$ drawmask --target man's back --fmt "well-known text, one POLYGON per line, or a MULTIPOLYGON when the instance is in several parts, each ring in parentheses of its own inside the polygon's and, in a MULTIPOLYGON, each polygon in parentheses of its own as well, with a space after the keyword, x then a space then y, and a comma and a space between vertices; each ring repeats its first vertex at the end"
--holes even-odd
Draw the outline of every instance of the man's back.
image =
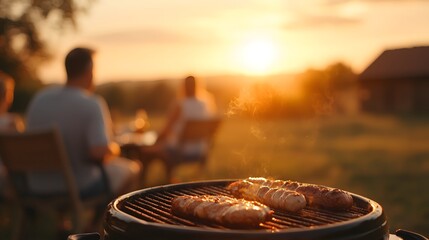
MULTIPOLYGON (((73 170, 76 174, 79 188, 83 189, 89 186, 95 182, 100 178, 100 170, 95 164, 90 161, 89 146, 106 145, 109 141, 109 130, 110 120, 107 116, 108 112, 104 101, 77 88, 71 87, 53 87, 42 91, 37 95, 30 105, 27 115, 27 126, 28 130, 32 130, 53 127, 57 127, 61 133, 73 170)), ((57 180, 59 177, 56 172, 47 174, 30 176, 30 187, 36 192, 44 192, 61 191, 64 187, 64 183, 57 180)))

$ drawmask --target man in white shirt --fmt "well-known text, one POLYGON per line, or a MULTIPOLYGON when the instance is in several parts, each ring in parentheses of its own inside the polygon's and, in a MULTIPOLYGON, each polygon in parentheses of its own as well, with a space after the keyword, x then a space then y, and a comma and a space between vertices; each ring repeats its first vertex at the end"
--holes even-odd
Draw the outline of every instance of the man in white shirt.
MULTIPOLYGON (((65 60, 65 65, 67 76, 67 80, 64 86, 49 87, 37 94, 30 104, 27 114, 27 130, 32 130, 55 127, 59 129, 61 135, 76 178, 81 197, 88 197, 102 193, 107 188, 103 184, 102 172, 99 163, 103 165, 107 174, 112 192, 117 195, 133 190, 137 188, 141 167, 139 163, 119 157, 120 149, 118 145, 112 141, 112 126, 110 114, 104 99, 93 94, 94 85, 93 80, 93 50, 86 48, 75 48, 68 53, 65 60)), ((38 194, 49 194, 65 191, 65 184, 57 172, 29 175, 29 189, 38 194)))

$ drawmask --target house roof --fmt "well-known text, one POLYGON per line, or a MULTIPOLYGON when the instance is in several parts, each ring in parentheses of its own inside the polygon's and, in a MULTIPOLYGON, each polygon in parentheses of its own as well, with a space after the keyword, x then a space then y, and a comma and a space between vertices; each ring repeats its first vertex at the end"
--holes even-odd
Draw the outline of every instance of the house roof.
POLYGON ((417 47, 396 49, 386 50, 360 74, 359 79, 362 80, 374 80, 401 79, 405 78, 409 79, 414 78, 429 78, 429 46, 420 46, 422 47, 417 47))

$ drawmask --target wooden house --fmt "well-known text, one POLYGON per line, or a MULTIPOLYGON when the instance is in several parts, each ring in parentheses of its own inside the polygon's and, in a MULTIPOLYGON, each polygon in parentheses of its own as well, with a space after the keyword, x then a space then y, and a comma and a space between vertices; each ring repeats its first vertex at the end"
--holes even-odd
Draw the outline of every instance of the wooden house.
POLYGON ((362 111, 377 113, 397 113, 402 114, 425 113, 429 113, 429 46, 395 49, 385 51, 368 66, 359 76, 359 82, 364 94, 361 104, 362 111))

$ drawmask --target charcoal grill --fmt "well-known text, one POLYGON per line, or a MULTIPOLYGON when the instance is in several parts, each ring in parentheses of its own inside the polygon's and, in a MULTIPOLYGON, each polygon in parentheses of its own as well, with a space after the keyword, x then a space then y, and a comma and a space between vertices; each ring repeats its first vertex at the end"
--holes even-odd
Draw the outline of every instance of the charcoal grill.
POLYGON ((225 187, 234 180, 217 180, 211 181, 195 182, 169 185, 150 188, 137 191, 121 196, 109 204, 104 223, 104 240, 138 240, 144 239, 153 240, 169 239, 180 240, 308 240, 312 239, 323 240, 367 240, 372 239, 377 240, 392 239, 426 239, 422 236, 405 231, 398 231, 399 238, 389 232, 387 221, 381 205, 367 198, 352 193, 354 204, 351 209, 342 211, 334 211, 323 209, 307 207, 297 213, 290 213, 274 209, 273 219, 253 229, 237 229, 229 228, 219 225, 189 220, 170 214, 171 201, 174 197, 182 195, 221 195, 232 196, 225 187))

